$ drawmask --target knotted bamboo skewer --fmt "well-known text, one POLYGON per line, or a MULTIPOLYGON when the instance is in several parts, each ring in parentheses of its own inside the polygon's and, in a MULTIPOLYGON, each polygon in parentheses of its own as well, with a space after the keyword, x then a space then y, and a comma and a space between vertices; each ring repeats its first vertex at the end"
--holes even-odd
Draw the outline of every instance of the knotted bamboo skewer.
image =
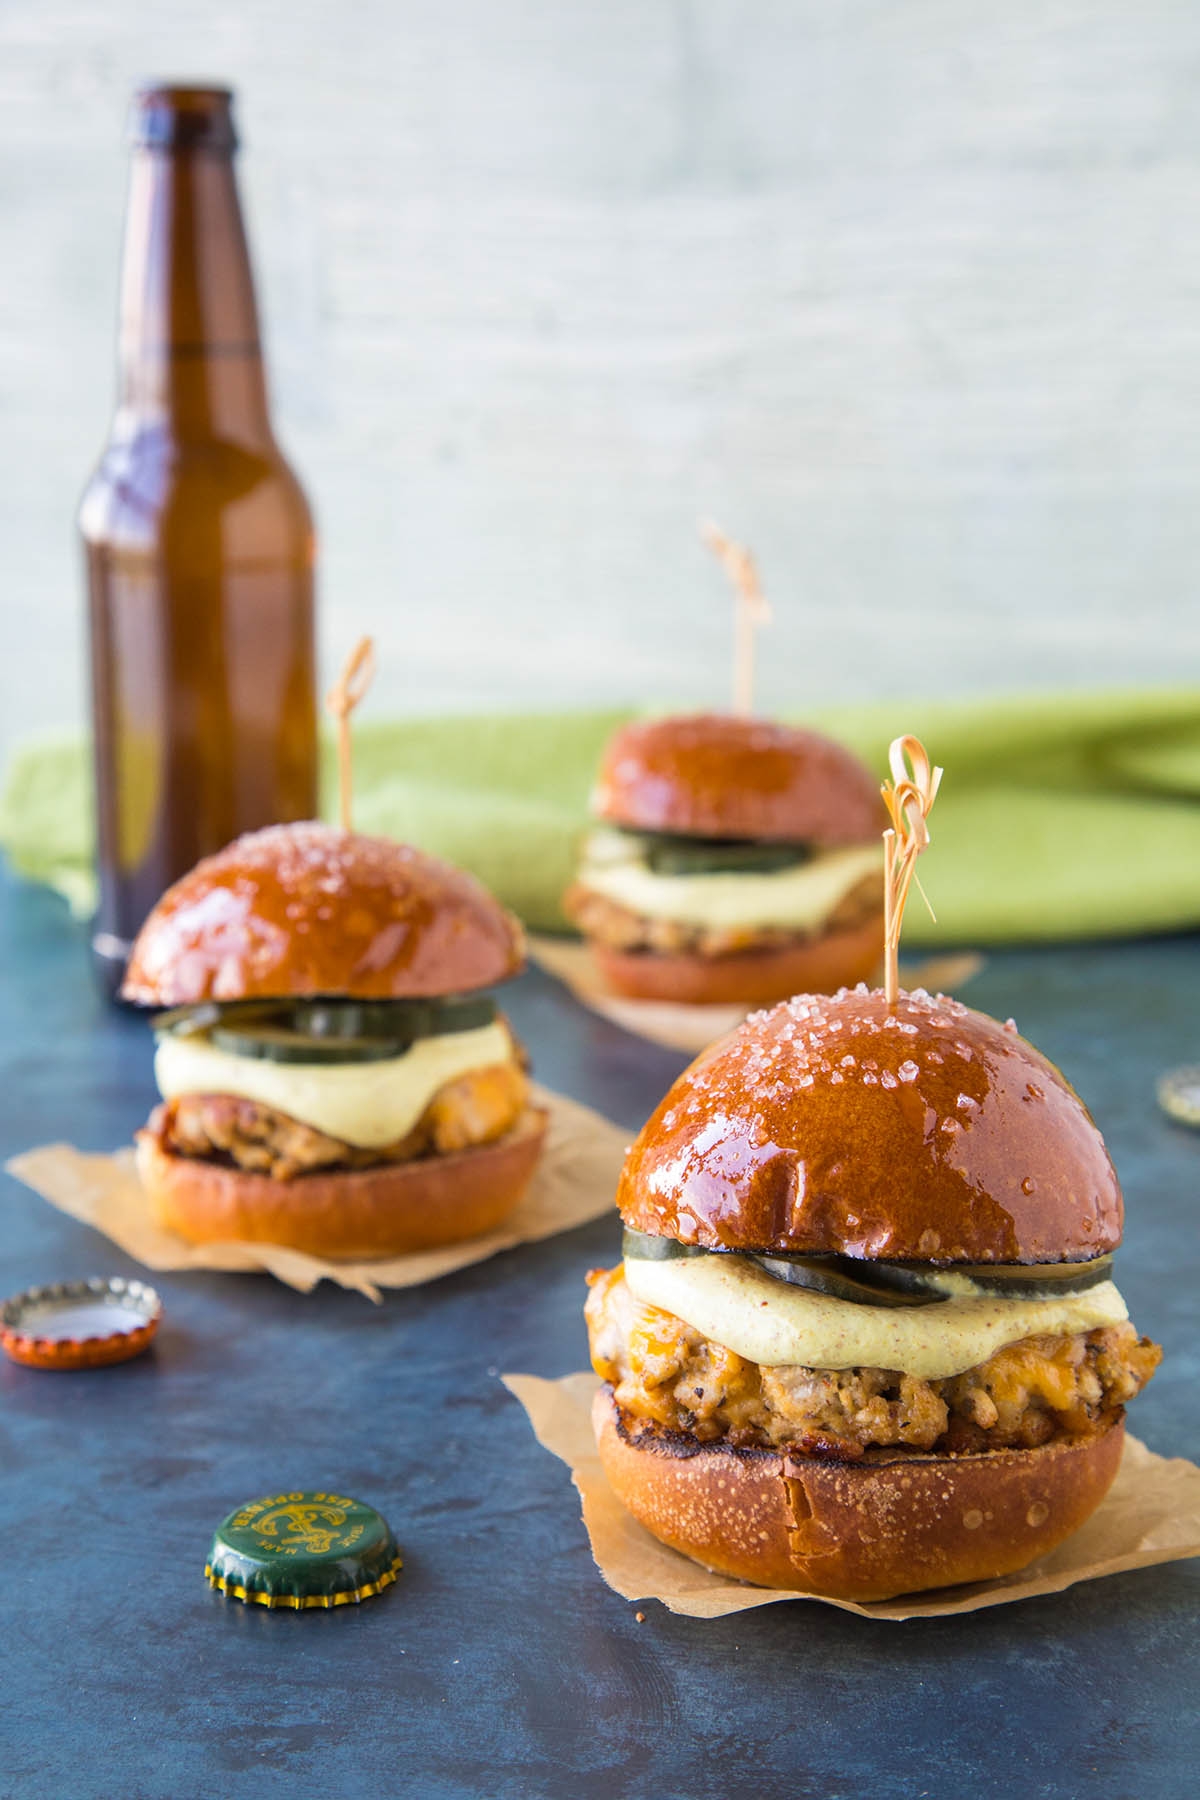
POLYGON ((341 826, 346 831, 352 830, 352 761, 350 719, 352 713, 367 692, 375 672, 375 655, 373 638, 364 635, 359 641, 346 660, 340 675, 327 694, 325 704, 330 715, 336 720, 338 733, 339 791, 341 826))
POLYGON ((762 589, 756 563, 750 551, 732 540, 711 521, 701 526, 702 539, 718 558, 733 584, 735 592, 733 683, 733 712, 748 717, 753 711, 755 664, 755 636, 758 626, 771 623, 771 609, 762 589))
POLYGON ((885 993, 889 1007, 895 1007, 899 996, 898 955, 903 916, 918 857, 931 841, 927 823, 943 774, 941 767, 932 767, 926 750, 918 737, 907 735, 896 738, 888 749, 892 780, 883 782, 880 790, 893 824, 883 834, 885 853, 885 993))

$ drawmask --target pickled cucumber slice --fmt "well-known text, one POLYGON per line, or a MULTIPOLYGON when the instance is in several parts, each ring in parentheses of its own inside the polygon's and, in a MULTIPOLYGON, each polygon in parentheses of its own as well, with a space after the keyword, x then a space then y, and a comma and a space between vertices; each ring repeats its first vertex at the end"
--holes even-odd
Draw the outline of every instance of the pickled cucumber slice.
MULTIPOLYGON (((924 1305, 944 1300, 947 1295, 932 1291, 912 1291, 874 1282, 870 1277, 878 1265, 858 1263, 852 1259, 749 1252, 738 1252, 776 1279, 852 1303, 889 1306, 924 1305)), ((632 1259, 661 1260, 714 1253, 709 1249, 626 1229, 623 1239, 623 1255, 632 1259)))
POLYGON ((417 1000, 369 1001, 330 999, 209 1003, 160 1015, 153 1023, 156 1034, 206 1035, 214 1047, 243 1056, 284 1063, 348 1063, 384 1060, 401 1055, 420 1038, 482 1028, 496 1017, 495 1001, 488 995, 417 1000))
POLYGON ((1053 1299, 1083 1292, 1112 1278, 1112 1255, 1106 1254, 1081 1263, 1019 1265, 1015 1264, 944 1265, 940 1267, 900 1263, 876 1265, 889 1281, 929 1286, 948 1275, 965 1277, 984 1293, 1011 1299, 1053 1299))
POLYGON ((772 1277, 823 1295, 857 1304, 895 1308, 917 1307, 944 1302, 950 1295, 931 1288, 925 1289, 893 1286, 886 1281, 873 1281, 874 1265, 855 1264, 852 1259, 809 1259, 798 1257, 778 1257, 754 1254, 747 1258, 772 1277))
POLYGON ((281 1003, 277 1000, 259 1001, 207 1002, 184 1006, 155 1014, 151 1022, 155 1035, 195 1035, 208 1031, 212 1026, 232 1017, 259 1017, 269 1019, 278 1013, 281 1003))
POLYGON ((497 1006, 491 996, 470 995, 394 1001, 364 1001, 337 999, 317 999, 292 1002, 288 1020, 290 1027, 313 1038, 357 1040, 374 1038, 411 1042, 418 1038, 480 1028, 494 1021, 497 1006))
POLYGON ((408 1045, 397 1039, 337 1037, 323 1038, 281 1025, 253 1020, 214 1025, 208 1033, 208 1041, 216 1048, 236 1055, 279 1063, 340 1064, 386 1060, 403 1054, 408 1045))
POLYGON ((625 1258, 648 1260, 664 1260, 715 1253, 707 1247, 683 1244, 671 1238, 642 1233, 626 1227, 623 1232, 622 1253, 625 1258))
MULTIPOLYGON (((1013 1299, 1052 1299, 1082 1292, 1112 1277, 1112 1256, 1104 1255, 1085 1262, 1041 1265, 941 1265, 861 1260, 833 1255, 739 1251, 774 1278, 853 1303, 889 1306, 931 1305, 954 1297, 946 1277, 966 1277, 984 1294, 1013 1299)), ((625 1230, 622 1253, 629 1258, 657 1259, 715 1253, 703 1247, 681 1244, 672 1239, 625 1230)))
POLYGON ((808 861, 811 853, 807 845, 733 840, 706 840, 664 836, 648 841, 644 853, 647 864, 654 874, 684 876, 719 874, 770 874, 794 867, 808 861))

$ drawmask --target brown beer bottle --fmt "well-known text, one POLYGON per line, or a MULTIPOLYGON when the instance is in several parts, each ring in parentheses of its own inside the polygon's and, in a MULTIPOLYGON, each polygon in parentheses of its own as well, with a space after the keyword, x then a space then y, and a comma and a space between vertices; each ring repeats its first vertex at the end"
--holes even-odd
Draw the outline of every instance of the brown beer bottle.
POLYGON ((312 520, 303 492, 274 438, 270 422, 252 274, 236 188, 231 93, 214 87, 152 87, 137 93, 121 292, 117 405, 111 434, 79 509, 89 591, 99 902, 93 944, 96 966, 109 992, 119 983, 132 937, 163 890, 200 858, 249 828, 314 816, 317 802, 312 520))

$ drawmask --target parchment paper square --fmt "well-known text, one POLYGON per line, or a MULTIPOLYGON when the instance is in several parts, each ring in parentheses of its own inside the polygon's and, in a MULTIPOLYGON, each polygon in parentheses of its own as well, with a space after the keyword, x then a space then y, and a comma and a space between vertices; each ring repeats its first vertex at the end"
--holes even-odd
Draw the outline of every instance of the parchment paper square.
POLYGON ((597 1452, 589 1414, 599 1379, 589 1371, 552 1381, 521 1374, 500 1377, 525 1409, 538 1441, 570 1467, 597 1566, 606 1583, 627 1600, 657 1599, 672 1612, 699 1618, 714 1618, 783 1601, 816 1600, 866 1617, 893 1621, 958 1614, 1059 1591, 1077 1583, 1128 1570, 1200 1556, 1200 1468, 1185 1459, 1163 1459, 1129 1435, 1114 1486, 1094 1516, 1053 1552, 1016 1574, 995 1580, 885 1601, 857 1604, 796 1591, 758 1588, 712 1572, 659 1542, 627 1512, 609 1485, 597 1452))
POLYGON ((299 1291, 310 1292, 323 1277, 379 1302, 383 1287, 401 1288, 421 1284, 483 1260, 503 1250, 577 1227, 612 1210, 618 1177, 630 1134, 589 1108, 537 1086, 531 1097, 551 1113, 546 1143, 530 1186, 515 1212, 498 1231, 459 1244, 380 1261, 353 1263, 327 1261, 279 1246, 231 1242, 195 1246, 155 1223, 135 1168, 132 1147, 109 1154, 86 1154, 64 1143, 27 1151, 8 1162, 7 1170, 59 1209, 100 1231, 134 1259, 152 1270, 266 1271, 299 1291))

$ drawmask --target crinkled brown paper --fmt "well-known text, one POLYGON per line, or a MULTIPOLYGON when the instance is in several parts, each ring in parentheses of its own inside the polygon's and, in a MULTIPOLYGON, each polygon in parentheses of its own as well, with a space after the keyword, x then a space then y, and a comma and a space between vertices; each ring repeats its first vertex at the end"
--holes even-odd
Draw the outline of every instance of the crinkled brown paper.
MULTIPOLYGON (((739 1024, 752 1008, 739 1004, 698 1005, 618 996, 608 987, 587 944, 565 938, 534 936, 528 942, 530 956, 546 971, 561 981, 581 1003, 632 1033, 672 1049, 695 1054, 739 1024)), ((968 952, 932 958, 901 968, 903 985, 950 993, 959 989, 977 973, 984 963, 978 954, 968 952)))
POLYGON ((605 1581, 626 1600, 656 1599, 674 1613, 710 1619, 785 1600, 813 1599, 871 1618, 892 1620, 951 1615, 1056 1592, 1085 1580, 1200 1555, 1200 1468, 1186 1460, 1162 1458, 1128 1435, 1117 1479, 1101 1507, 1084 1526, 1049 1555, 1019 1573, 991 1581, 888 1601, 858 1604, 795 1591, 757 1588, 709 1571, 658 1541, 627 1512, 608 1484, 595 1446, 590 1409, 599 1382, 590 1371, 551 1381, 523 1374, 501 1377, 525 1409, 538 1440, 570 1467, 597 1566, 605 1581))
POLYGON ((129 1147, 110 1154, 85 1154, 66 1144, 49 1145, 18 1155, 6 1169, 59 1209, 98 1230, 136 1260, 153 1270, 267 1271, 294 1288, 307 1293, 324 1277, 379 1301, 382 1287, 404 1288, 428 1282, 524 1242, 535 1241, 574 1228, 612 1210, 616 1185, 630 1134, 588 1108, 549 1091, 534 1088, 533 1101, 549 1109, 550 1121, 545 1146, 530 1186, 515 1212, 498 1231, 463 1243, 386 1260, 359 1263, 331 1262, 279 1246, 235 1242, 195 1245, 154 1223, 129 1147))

